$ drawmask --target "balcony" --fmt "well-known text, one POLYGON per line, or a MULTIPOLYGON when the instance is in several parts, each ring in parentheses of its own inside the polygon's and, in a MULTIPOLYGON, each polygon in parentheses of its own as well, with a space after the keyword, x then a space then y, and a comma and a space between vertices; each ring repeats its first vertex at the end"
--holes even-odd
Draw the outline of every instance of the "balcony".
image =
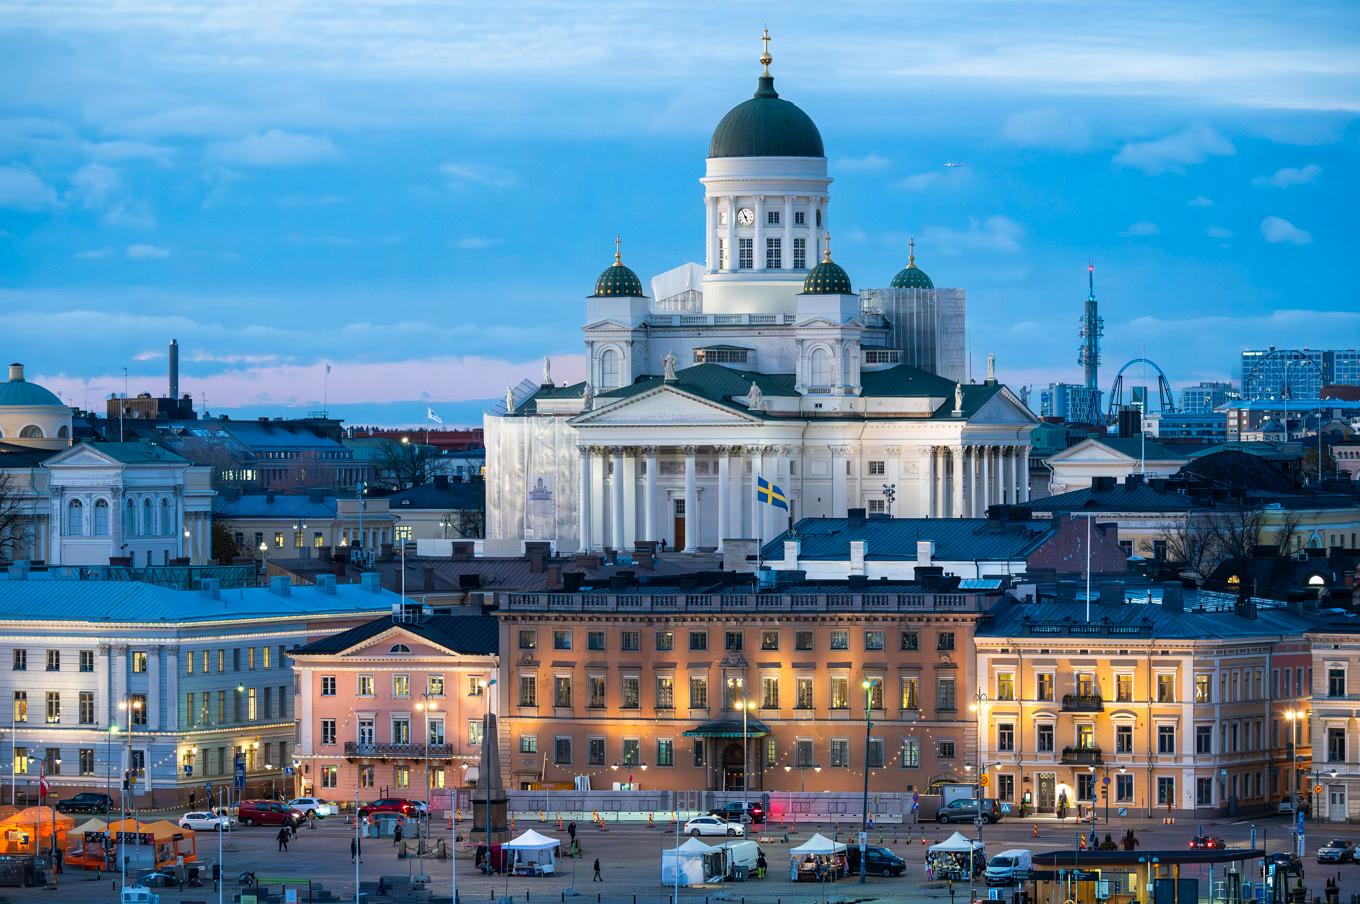
POLYGON ((1103 698, 1098 694, 1065 694, 1062 699, 1062 704, 1061 708, 1063 712, 1088 713, 1103 712, 1103 698))
POLYGON ((452 744, 374 743, 345 742, 344 749, 346 758, 387 759, 446 759, 453 757, 454 749, 452 744))
POLYGON ((1093 747, 1066 747, 1062 749, 1061 763, 1065 765, 1101 765, 1103 761, 1101 748, 1093 747))

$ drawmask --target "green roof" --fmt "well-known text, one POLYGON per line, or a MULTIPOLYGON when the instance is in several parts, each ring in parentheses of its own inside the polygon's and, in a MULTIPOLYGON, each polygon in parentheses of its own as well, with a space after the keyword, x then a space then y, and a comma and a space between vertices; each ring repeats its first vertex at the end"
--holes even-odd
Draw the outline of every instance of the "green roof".
POLYGON ((913 262, 896 274, 891 283, 892 288, 934 289, 934 285, 929 276, 913 262))
POLYGON ((850 278, 847 273, 841 266, 830 260, 829 251, 827 257, 808 274, 804 281, 803 294, 834 295, 853 294, 850 278))
POLYGON ((719 123, 712 136, 708 158, 737 157, 825 157, 821 134, 812 119, 796 105, 780 98, 775 90, 773 76, 763 75, 758 80, 758 89, 753 97, 730 110, 719 123))
POLYGON ((189 464, 187 459, 151 442, 143 441, 141 442, 98 442, 88 443, 89 447, 124 464, 162 463, 189 464))
MULTIPOLYGON (((797 396, 794 386, 796 377, 792 374, 766 374, 732 369, 718 364, 705 363, 678 370, 674 382, 666 384, 717 403, 747 412, 745 405, 733 402, 735 398, 746 397, 753 382, 757 385, 764 396, 797 396)), ((647 375, 628 385, 599 394, 602 399, 622 399, 643 393, 664 384, 663 377, 647 375)))
POLYGON ((642 285, 639 278, 633 270, 623 264, 616 258, 615 262, 602 273, 597 280, 593 294, 596 297, 643 297, 642 285))
POLYGON ((44 387, 27 381, 21 377, 0 383, 0 406, 65 406, 59 397, 44 387))

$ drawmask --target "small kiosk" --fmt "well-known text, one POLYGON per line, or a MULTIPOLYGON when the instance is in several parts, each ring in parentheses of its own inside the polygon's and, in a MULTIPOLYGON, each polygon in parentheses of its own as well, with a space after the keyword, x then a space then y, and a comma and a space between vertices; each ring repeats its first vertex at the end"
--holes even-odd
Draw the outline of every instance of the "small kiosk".
POLYGON ((946 840, 928 848, 925 863, 927 881, 942 880, 967 881, 970 877, 970 868, 972 877, 980 876, 985 870, 987 858, 985 845, 981 842, 967 837, 956 831, 946 840))
POLYGON ((516 838, 501 845, 502 850, 507 852, 508 865, 512 874, 537 876, 554 874, 555 870, 560 841, 529 829, 516 838))
POLYGON ((790 849, 790 878, 794 881, 817 881, 838 879, 848 875, 847 845, 827 838, 818 832, 800 846, 790 849))
POLYGON ((690 838, 677 847, 663 849, 661 853, 661 881, 664 886, 671 887, 678 885, 685 887, 705 884, 711 878, 715 881, 721 879, 724 870, 722 852, 696 838, 690 838))

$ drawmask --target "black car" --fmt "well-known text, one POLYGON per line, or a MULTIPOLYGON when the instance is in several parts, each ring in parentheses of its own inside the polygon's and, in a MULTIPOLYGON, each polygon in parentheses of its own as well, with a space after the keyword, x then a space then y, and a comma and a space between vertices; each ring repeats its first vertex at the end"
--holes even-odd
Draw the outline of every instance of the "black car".
POLYGON ((106 794, 93 792, 81 792, 70 798, 58 801, 54 806, 59 812, 68 813, 107 813, 112 811, 112 802, 110 796, 106 794))
POLYGON ((727 821, 740 824, 751 823, 764 823, 766 819, 766 814, 761 804, 753 801, 742 802, 734 801, 709 811, 710 815, 718 816, 727 821))
MULTIPOLYGON (((906 867, 905 861, 886 847, 869 845, 864 849, 865 874, 879 875, 885 878, 902 875, 906 867)), ((856 844, 850 844, 846 850, 849 870, 852 877, 860 873, 860 847, 856 844)))

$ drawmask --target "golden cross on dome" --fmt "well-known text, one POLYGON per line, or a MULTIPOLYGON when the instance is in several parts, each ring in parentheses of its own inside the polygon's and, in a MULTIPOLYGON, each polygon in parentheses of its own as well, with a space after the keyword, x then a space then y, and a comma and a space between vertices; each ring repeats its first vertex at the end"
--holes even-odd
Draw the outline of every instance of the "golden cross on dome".
POLYGON ((769 52, 769 44, 771 40, 767 27, 764 27, 761 39, 763 46, 763 51, 760 60, 764 68, 763 75, 769 75, 769 66, 772 61, 772 58, 769 52))
POLYGON ((908 267, 915 266, 914 253, 914 237, 909 238, 909 256, 908 267))
POLYGON ((620 236, 616 235, 615 242, 615 250, 614 261, 616 265, 621 265, 621 241, 620 236))
POLYGON ((831 237, 828 230, 825 234, 825 239, 824 256, 823 261, 827 263, 831 263, 831 237))

